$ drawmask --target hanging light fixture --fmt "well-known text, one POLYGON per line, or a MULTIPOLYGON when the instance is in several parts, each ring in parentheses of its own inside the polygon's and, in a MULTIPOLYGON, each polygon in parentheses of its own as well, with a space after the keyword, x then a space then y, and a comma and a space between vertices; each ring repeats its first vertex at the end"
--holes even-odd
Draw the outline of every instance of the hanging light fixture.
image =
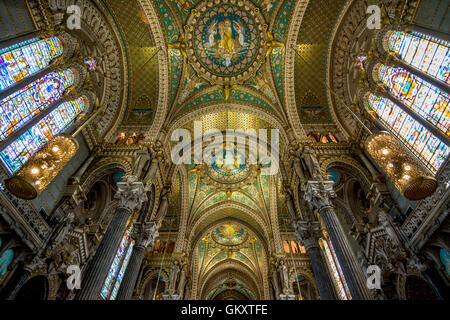
POLYGON ((423 199, 434 193, 438 185, 437 181, 434 177, 430 176, 430 172, 426 168, 400 141, 385 131, 380 132, 372 135, 366 140, 366 148, 372 157, 390 178, 396 187, 406 199, 414 201, 423 199))
POLYGON ((47 143, 37 152, 33 156, 14 176, 4 181, 5 185, 11 193, 20 198, 27 200, 35 199, 48 185, 56 176, 60 171, 75 154, 79 147, 78 143, 72 136, 60 135, 53 138, 47 143))

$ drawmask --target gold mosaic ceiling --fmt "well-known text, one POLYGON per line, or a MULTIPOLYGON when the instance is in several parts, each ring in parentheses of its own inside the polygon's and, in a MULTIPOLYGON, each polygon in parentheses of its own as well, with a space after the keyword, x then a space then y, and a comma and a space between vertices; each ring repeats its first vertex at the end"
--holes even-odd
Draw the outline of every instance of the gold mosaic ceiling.
POLYGON ((302 22, 297 41, 297 50, 299 54, 296 56, 295 73, 295 83, 297 110, 302 123, 327 123, 332 121, 328 105, 326 94, 325 80, 326 72, 327 51, 332 31, 341 10, 347 0, 314 0, 309 2, 302 22))
POLYGON ((112 0, 106 0, 110 10, 120 29, 122 38, 126 46, 126 50, 129 73, 128 99, 127 108, 123 121, 124 125, 151 125, 156 110, 158 98, 159 88, 158 84, 159 80, 158 63, 157 59, 150 59, 157 51, 151 30, 148 22, 140 5, 137 0, 128 0, 124 1, 112 0))
MULTIPOLYGON (((194 0, 154 0, 153 5, 159 16, 160 24, 168 47, 169 57, 169 113, 165 118, 174 119, 185 113, 204 105, 229 99, 234 103, 255 104, 286 124, 287 120, 283 85, 286 66, 282 64, 285 51, 293 48, 274 47, 273 52, 264 42, 271 38, 265 30, 272 31, 275 45, 279 40, 280 46, 286 40, 292 13, 297 0, 251 0, 251 8, 256 8, 238 16, 235 8, 221 7, 228 17, 214 20, 221 13, 218 8, 212 17, 208 9, 208 19, 199 21, 196 9, 204 6, 204 1, 194 0), (227 88, 223 82, 212 83, 215 76, 220 77, 220 70, 212 72, 206 79, 197 73, 203 66, 194 67, 187 51, 187 59, 183 57, 186 49, 183 45, 185 31, 202 43, 202 51, 199 56, 216 52, 209 61, 221 57, 219 69, 224 67, 228 73, 232 73, 231 65, 243 49, 251 51, 254 45, 259 55, 262 48, 264 57, 268 51, 265 61, 257 66, 255 75, 227 88), (186 28, 193 19, 193 14, 197 17, 195 21, 203 25, 206 33, 186 28), (227 19, 231 21, 228 46, 223 40, 227 19), (258 31, 259 36, 254 36, 252 30, 260 23, 263 29, 258 31), (227 51, 234 52, 231 60, 227 59, 227 51), (278 69, 281 61, 282 69, 278 69)), ((332 122, 326 95, 325 78, 328 43, 334 26, 346 0, 314 0, 309 2, 298 35, 295 68, 295 84, 297 108, 301 122, 307 124, 332 122)), ((122 123, 124 127, 151 126, 156 111, 160 86, 158 85, 159 73, 157 59, 150 59, 157 51, 150 26, 138 0, 121 1, 115 0, 105 0, 118 26, 126 48, 129 71, 129 93, 126 112, 122 123)), ((201 118, 205 121, 204 127, 226 128, 235 129, 250 126, 254 128, 264 128, 271 127, 264 121, 245 115, 225 111, 201 118)), ((248 60, 251 65, 253 59, 244 57, 243 63, 248 60)))

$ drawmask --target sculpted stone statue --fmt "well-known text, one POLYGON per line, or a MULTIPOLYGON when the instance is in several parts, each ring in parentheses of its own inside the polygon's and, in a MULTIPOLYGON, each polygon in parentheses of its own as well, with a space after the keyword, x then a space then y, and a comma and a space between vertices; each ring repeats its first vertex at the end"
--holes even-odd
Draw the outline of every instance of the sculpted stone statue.
POLYGON ((305 146, 303 149, 302 158, 309 172, 313 178, 322 178, 321 170, 320 169, 320 165, 315 154, 315 151, 308 146, 305 146))
POLYGON ((381 225, 382 226, 383 226, 390 239, 395 243, 400 243, 400 239, 398 237, 396 232, 391 223, 390 219, 387 214, 384 210, 379 210, 378 216, 378 220, 381 225))
POLYGON ((297 216, 295 206, 293 200, 292 193, 287 187, 285 190, 285 204, 287 208, 289 215, 292 220, 295 220, 297 216))
POLYGON ((52 235, 48 243, 47 250, 51 250, 55 248, 62 242, 69 231, 74 220, 74 216, 73 212, 69 212, 69 213, 65 219, 57 226, 52 235))
POLYGON ((186 267, 187 266, 183 265, 180 274, 180 279, 177 287, 177 291, 180 295, 181 297, 183 294, 186 281, 186 267))
POLYGON ((289 277, 288 270, 283 261, 280 261, 278 268, 278 270, 280 277, 281 282, 284 293, 285 292, 289 290, 289 277))
POLYGON ((170 189, 166 187, 161 191, 161 194, 159 206, 159 207, 155 217, 155 221, 160 222, 164 219, 165 215, 166 215, 169 204, 169 197, 170 189))
POLYGON ((280 283, 277 270, 278 269, 274 268, 272 274, 272 284, 274 288, 276 296, 277 295, 281 294, 280 283))
POLYGON ((147 164, 151 159, 150 154, 148 148, 144 148, 144 149, 137 151, 135 160, 133 163, 132 175, 139 177, 141 176, 142 172, 147 164))
POLYGON ((180 267, 178 261, 175 261, 172 266, 171 269, 169 279, 169 290, 174 291, 176 287, 176 282, 177 282, 180 271, 180 267))
POLYGON ((294 151, 293 148, 290 152, 291 156, 291 160, 290 164, 296 174, 300 180, 305 180, 306 178, 303 172, 302 163, 301 164, 302 157, 301 159, 301 154, 300 150, 298 150, 294 151))

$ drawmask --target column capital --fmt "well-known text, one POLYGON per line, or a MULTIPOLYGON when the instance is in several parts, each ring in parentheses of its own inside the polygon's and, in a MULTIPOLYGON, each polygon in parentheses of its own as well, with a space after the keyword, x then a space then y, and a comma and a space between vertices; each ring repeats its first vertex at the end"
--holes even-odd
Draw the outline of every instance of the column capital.
POLYGON ((36 256, 30 262, 25 264, 23 268, 25 270, 31 273, 36 270, 41 268, 45 266, 45 264, 43 260, 40 257, 36 256))
POLYGON ((308 181, 305 185, 305 191, 304 198, 312 210, 316 209, 320 212, 323 208, 332 206, 331 199, 336 197, 336 194, 333 188, 333 181, 308 181))
POLYGON ((140 222, 136 222, 134 225, 133 240, 134 238, 136 242, 135 246, 144 248, 153 247, 154 243, 156 239, 159 235, 159 224, 153 221, 149 222, 144 223, 140 222))
POLYGON ((139 181, 136 176, 126 176, 123 182, 118 182, 117 184, 118 190, 115 196, 115 198, 119 200, 119 208, 123 208, 128 210, 132 212, 136 209, 140 209, 143 202, 147 201, 147 198, 143 183, 139 181))
POLYGON ((301 245, 305 246, 306 250, 308 250, 313 247, 318 247, 318 241, 321 235, 321 229, 320 222, 316 221, 303 221, 299 220, 293 223, 294 229, 295 229, 295 233, 301 244, 301 245))

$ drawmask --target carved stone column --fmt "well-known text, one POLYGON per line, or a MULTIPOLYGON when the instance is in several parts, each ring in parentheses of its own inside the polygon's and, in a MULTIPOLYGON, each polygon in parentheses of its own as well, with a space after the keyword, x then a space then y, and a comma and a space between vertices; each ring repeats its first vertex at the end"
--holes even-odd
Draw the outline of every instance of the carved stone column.
POLYGON ((39 257, 35 257, 30 263, 24 265, 24 266, 20 271, 11 287, 10 291, 6 294, 6 300, 15 300, 17 296, 17 295, 33 271, 40 268, 44 266, 43 262, 39 257))
POLYGON ((116 300, 130 300, 132 296, 139 273, 140 268, 146 251, 149 246, 153 247, 155 240, 158 236, 158 225, 154 222, 143 223, 139 222, 134 224, 133 238, 136 241, 120 287, 117 296, 116 300))
POLYGON ((304 198, 310 207, 317 210, 322 218, 336 252, 337 257, 343 272, 353 299, 358 300, 367 300, 372 298, 366 285, 366 279, 363 274, 355 255, 351 248, 343 229, 337 217, 331 201, 336 195, 333 189, 333 181, 308 181, 306 185, 304 198))
POLYGON ((117 183, 118 189, 115 197, 119 200, 119 205, 111 222, 102 240, 99 245, 93 258, 84 274, 82 282, 81 289, 77 294, 75 300, 97 300, 103 284, 116 253, 118 247, 122 238, 127 221, 135 209, 140 209, 143 202, 147 200, 146 194, 144 189, 144 185, 134 176, 128 176, 124 182, 117 183))
POLYGON ((321 235, 320 226, 320 222, 298 221, 293 224, 296 231, 295 232, 301 244, 305 247, 310 259, 312 268, 320 296, 322 300, 336 300, 337 298, 334 288, 328 273, 326 264, 325 262, 318 242, 321 235))

